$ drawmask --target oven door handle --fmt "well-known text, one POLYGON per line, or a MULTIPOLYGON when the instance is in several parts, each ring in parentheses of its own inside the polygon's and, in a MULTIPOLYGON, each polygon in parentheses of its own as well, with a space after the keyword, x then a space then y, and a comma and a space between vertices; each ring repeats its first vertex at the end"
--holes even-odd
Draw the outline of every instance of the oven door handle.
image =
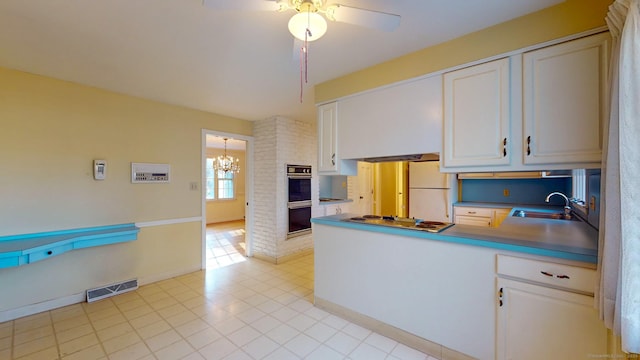
POLYGON ((309 201, 305 201, 289 202, 288 204, 288 208, 291 209, 295 209, 302 208, 311 207, 312 203, 310 200, 309 201))

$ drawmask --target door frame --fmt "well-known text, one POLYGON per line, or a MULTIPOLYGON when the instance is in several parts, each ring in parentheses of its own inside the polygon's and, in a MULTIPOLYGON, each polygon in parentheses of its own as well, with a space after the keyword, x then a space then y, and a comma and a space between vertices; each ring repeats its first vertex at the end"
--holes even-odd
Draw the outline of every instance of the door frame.
POLYGON ((206 270, 206 186, 206 136, 211 135, 221 137, 226 137, 246 141, 245 153, 246 159, 246 164, 243 171, 245 172, 245 241, 246 247, 244 255, 248 257, 252 256, 253 235, 254 223, 254 208, 253 204, 254 194, 254 178, 253 174, 254 168, 254 137, 252 136, 217 131, 206 129, 202 129, 201 142, 201 210, 202 217, 201 224, 201 241, 202 251, 201 268, 206 270))

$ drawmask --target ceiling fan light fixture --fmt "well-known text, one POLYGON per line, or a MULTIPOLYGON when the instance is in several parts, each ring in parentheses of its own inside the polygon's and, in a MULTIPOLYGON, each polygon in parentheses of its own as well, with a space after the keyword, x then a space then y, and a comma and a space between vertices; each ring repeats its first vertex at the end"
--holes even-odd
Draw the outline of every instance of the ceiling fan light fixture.
POLYGON ((322 37, 327 32, 327 22, 320 14, 313 12, 299 12, 291 17, 288 24, 289 30, 294 37, 303 41, 313 41, 322 37), (309 33, 306 32, 308 28, 309 33))

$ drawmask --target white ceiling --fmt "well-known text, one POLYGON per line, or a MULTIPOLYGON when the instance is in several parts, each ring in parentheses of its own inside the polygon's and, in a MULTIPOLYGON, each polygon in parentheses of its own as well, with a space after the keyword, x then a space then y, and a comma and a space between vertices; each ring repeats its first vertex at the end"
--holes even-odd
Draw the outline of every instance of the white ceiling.
MULTIPOLYGON (((300 84, 299 64, 293 61, 293 39, 287 29, 287 22, 294 12, 222 11, 202 6, 201 0, 0 0, 0 66, 61 79, 149 99, 249 120, 258 120, 278 115, 309 122, 316 117, 312 90, 314 85, 399 56, 562 2, 558 0, 456 0, 334 0, 340 4, 402 15, 400 27, 392 34, 337 22, 329 22, 327 34, 310 45, 308 82, 304 87, 303 103, 299 102, 300 84)), ((265 0, 235 0, 249 3, 265 0)))

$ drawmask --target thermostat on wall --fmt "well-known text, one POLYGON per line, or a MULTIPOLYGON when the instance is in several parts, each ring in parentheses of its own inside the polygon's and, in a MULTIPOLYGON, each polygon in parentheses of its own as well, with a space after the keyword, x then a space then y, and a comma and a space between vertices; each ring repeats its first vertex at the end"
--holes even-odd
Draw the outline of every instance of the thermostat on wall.
POLYGON ((131 183, 168 183, 170 180, 170 165, 168 164, 135 163, 131 163, 131 183))

